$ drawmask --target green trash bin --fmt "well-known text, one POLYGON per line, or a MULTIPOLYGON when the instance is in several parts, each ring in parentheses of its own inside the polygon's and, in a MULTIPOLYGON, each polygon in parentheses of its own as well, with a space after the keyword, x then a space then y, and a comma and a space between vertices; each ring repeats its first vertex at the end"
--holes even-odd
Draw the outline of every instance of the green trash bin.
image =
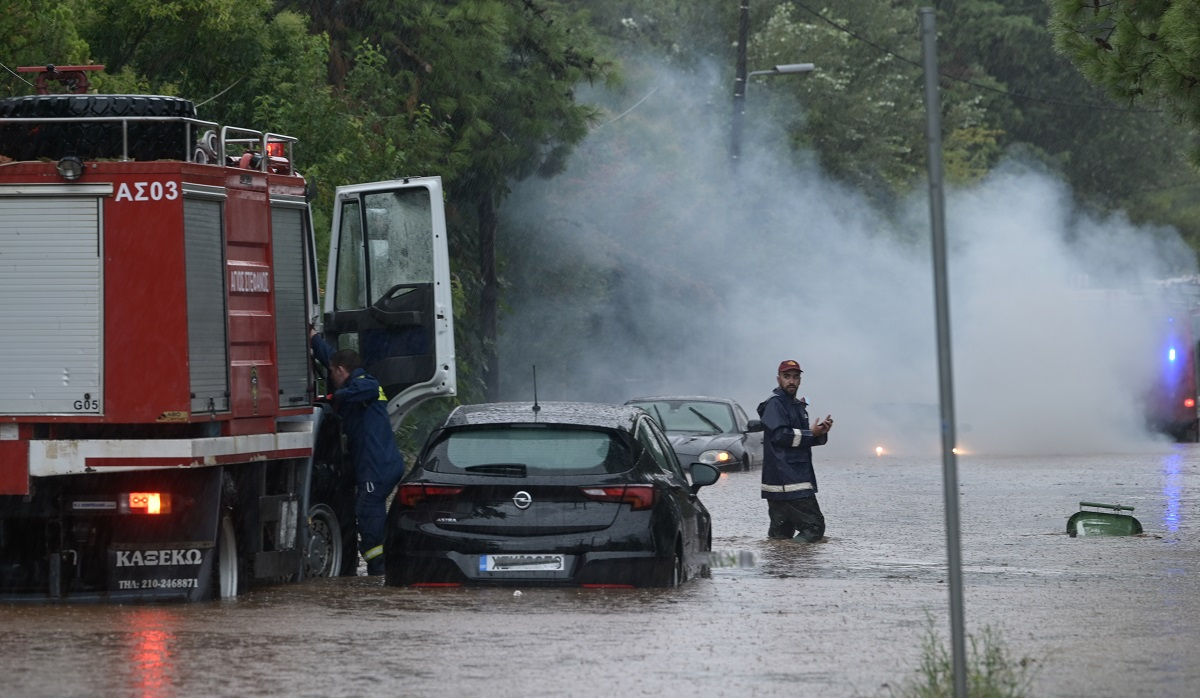
POLYGON ((1132 511, 1136 508, 1132 506, 1081 501, 1080 510, 1072 515, 1067 521, 1067 534, 1072 537, 1079 535, 1088 536, 1124 536, 1140 534, 1143 530, 1141 523, 1132 515, 1119 512, 1132 511), (1105 509, 1110 511, 1097 511, 1093 509, 1105 509))

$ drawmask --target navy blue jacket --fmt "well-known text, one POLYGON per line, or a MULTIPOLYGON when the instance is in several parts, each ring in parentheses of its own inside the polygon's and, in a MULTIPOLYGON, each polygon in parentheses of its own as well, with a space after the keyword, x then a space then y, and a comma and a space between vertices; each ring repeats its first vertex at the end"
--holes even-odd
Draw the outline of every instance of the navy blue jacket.
POLYGON ((787 500, 816 496, 817 484, 812 459, 812 446, 826 444, 829 435, 814 436, 811 431, 806 402, 789 397, 782 388, 776 388, 772 396, 758 406, 758 413, 764 426, 764 460, 762 472, 762 499, 787 500))
MULTIPOLYGON (((404 461, 396 443, 387 409, 387 399, 378 381, 360 368, 353 371, 344 385, 333 393, 333 404, 342 421, 342 429, 346 436, 351 459, 355 466, 357 481, 361 483, 370 482, 394 485, 404 473, 404 461)), ((321 336, 314 335, 311 342, 314 356, 328 368, 333 349, 321 336)))

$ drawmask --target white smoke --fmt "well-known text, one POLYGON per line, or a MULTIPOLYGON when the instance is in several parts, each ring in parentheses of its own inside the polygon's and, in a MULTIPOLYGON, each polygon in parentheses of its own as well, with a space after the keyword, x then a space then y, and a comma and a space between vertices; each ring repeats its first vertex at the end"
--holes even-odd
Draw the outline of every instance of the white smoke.
MULTIPOLYGON (((713 93, 712 76, 668 79, 608 107, 613 116, 580 147, 568 172, 554 180, 523 183, 505 205, 501 244, 509 265, 503 272, 510 286, 500 337, 503 397, 520 400, 532 398, 532 366, 537 365, 539 399, 618 401, 651 394, 716 394, 736 398, 750 414, 775 386, 775 370, 782 359, 797 359, 805 369, 801 390, 814 416, 834 415, 836 423, 827 452, 868 455, 878 446, 894 453, 936 453, 940 446, 938 366, 927 189, 886 213, 870 205, 866 196, 830 181, 809 161, 788 156, 783 133, 754 123, 736 173, 731 171, 725 122, 715 113, 729 105, 693 104, 693 96, 713 93)), ((1145 292, 1156 278, 1195 270, 1195 256, 1171 230, 1137 228, 1120 216, 1101 218, 1081 213, 1068 190, 1051 175, 1011 161, 976 186, 946 192, 954 401, 959 446, 975 453, 1091 453, 1143 448, 1154 439, 1145 431, 1141 395, 1153 378, 1166 306, 1145 292)))

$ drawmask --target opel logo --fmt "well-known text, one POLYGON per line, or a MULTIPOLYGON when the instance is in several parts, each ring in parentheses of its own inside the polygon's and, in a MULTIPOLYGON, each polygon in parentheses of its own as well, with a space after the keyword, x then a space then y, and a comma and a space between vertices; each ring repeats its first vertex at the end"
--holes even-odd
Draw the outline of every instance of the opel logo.
POLYGON ((519 491, 513 496, 512 500, 515 506, 520 510, 524 510, 530 507, 533 500, 531 495, 525 491, 519 491))

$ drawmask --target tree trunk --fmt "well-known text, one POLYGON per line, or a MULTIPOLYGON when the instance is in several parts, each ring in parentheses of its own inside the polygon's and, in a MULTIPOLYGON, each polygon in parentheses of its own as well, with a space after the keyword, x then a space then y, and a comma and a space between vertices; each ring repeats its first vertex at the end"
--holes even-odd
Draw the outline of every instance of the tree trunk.
POLYGON ((498 301, 498 287, 496 270, 495 249, 497 222, 493 195, 490 190, 481 194, 478 203, 479 235, 479 262, 482 284, 480 303, 480 327, 484 365, 484 377, 487 401, 499 401, 499 370, 497 350, 496 332, 498 301))

